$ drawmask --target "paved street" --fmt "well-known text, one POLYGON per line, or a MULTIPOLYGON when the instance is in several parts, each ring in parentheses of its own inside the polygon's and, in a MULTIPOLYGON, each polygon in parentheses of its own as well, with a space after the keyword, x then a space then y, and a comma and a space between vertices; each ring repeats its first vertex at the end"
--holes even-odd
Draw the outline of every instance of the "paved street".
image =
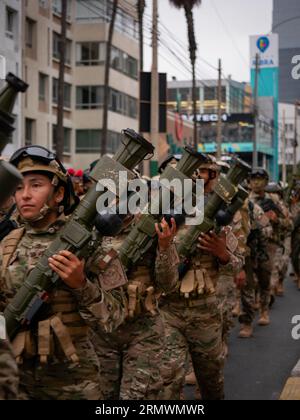
POLYGON ((271 311, 271 324, 266 327, 255 326, 254 337, 250 339, 237 339, 238 327, 233 330, 230 341, 230 351, 225 370, 225 395, 228 400, 236 400, 257 399, 270 400, 278 398, 289 374, 295 364, 300 357, 300 340, 293 340, 291 336, 291 331, 292 327, 291 320, 293 315, 300 314, 300 294, 291 278, 287 278, 285 282, 285 297, 278 297, 271 311))
MULTIPOLYGON (((300 340, 293 340, 291 336, 291 331, 292 327, 291 320, 293 316, 300 313, 300 294, 290 276, 285 282, 285 296, 277 299, 271 311, 271 324, 266 327, 262 327, 255 325, 254 336, 250 339, 241 339, 237 337, 239 329, 238 325, 233 329, 229 344, 229 354, 225 369, 225 396, 227 400, 274 400, 278 399, 286 380, 289 376, 292 369, 300 357, 300 340)), ((185 397, 193 399, 193 387, 185 387, 185 397)))

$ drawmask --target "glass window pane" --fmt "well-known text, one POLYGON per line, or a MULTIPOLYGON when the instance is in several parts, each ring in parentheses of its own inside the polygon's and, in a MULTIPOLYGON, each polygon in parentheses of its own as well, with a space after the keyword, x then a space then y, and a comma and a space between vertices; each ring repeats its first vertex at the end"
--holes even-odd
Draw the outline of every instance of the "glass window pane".
POLYGON ((98 61, 99 59, 99 43, 93 42, 90 45, 90 57, 92 61, 98 61))

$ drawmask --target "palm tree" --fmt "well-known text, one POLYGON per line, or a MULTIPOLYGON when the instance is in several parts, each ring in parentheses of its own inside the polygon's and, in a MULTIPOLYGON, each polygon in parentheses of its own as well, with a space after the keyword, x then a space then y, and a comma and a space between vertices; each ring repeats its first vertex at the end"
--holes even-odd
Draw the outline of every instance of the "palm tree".
POLYGON ((197 143, 198 145, 197 136, 197 124, 196 93, 196 83, 195 70, 196 54, 197 46, 195 38, 194 27, 193 12, 193 8, 201 4, 201 0, 170 0, 170 3, 176 7, 179 8, 183 7, 187 23, 189 46, 190 59, 192 68, 192 95, 193 109, 194 125, 193 140, 194 146, 197 150, 197 143))
POLYGON ((114 29, 115 20, 117 12, 118 6, 118 0, 114 0, 112 7, 111 19, 110 20, 108 38, 106 52, 105 68, 104 85, 103 109, 102 137, 101 148, 101 153, 103 156, 106 152, 107 142, 107 133, 108 117, 109 95, 109 77, 111 56, 112 40, 114 29))
POLYGON ((59 56, 60 60, 59 65, 58 91, 57 114, 57 119, 56 142, 56 154, 59 159, 63 162, 64 142, 64 85, 65 63, 66 35, 67 21, 67 0, 62 0, 61 21, 61 32, 59 40, 59 56))

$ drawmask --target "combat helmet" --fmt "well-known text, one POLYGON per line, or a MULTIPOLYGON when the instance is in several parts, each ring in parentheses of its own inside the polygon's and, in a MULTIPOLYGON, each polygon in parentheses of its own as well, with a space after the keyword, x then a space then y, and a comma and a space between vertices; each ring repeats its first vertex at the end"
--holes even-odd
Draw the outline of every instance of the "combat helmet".
POLYGON ((259 167, 258 168, 254 168, 250 173, 249 177, 250 179, 257 178, 261 178, 266 180, 269 181, 269 175, 267 171, 263 168, 259 167))
POLYGON ((66 215, 71 214, 78 203, 79 199, 75 194, 70 176, 60 161, 56 156, 56 154, 41 146, 26 146, 17 150, 10 158, 10 163, 16 167, 22 175, 29 172, 44 172, 51 176, 52 180, 51 181, 53 186, 56 187, 60 184, 64 186, 65 191, 63 200, 60 207, 59 212, 66 215))

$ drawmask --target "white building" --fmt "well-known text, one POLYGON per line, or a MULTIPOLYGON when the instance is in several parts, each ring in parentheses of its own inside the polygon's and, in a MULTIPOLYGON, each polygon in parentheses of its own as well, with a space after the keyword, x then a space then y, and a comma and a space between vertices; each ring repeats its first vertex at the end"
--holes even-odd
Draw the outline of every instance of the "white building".
MULTIPOLYGON (((0 86, 3 87, 6 73, 11 72, 20 77, 22 72, 22 8, 25 1, 19 0, 1 0, 0 3, 0 86)), ((13 134, 13 138, 12 143, 7 145, 3 154, 8 156, 22 144, 21 127, 22 123, 20 115, 22 101, 22 97, 18 97, 15 107, 13 111, 16 116, 15 125, 15 130, 13 134)))
POLYGON ((296 120, 297 122, 297 141, 298 145, 296 148, 296 162, 298 163, 300 160, 300 103, 298 107, 294 104, 284 103, 279 103, 279 119, 278 117, 279 125, 279 163, 281 166, 283 159, 283 153, 284 153, 286 165, 293 165, 294 160, 294 156, 295 126, 295 112, 297 108, 296 120), (285 136, 285 141, 284 140, 283 136, 285 136), (285 146, 283 146, 285 142, 285 146))

